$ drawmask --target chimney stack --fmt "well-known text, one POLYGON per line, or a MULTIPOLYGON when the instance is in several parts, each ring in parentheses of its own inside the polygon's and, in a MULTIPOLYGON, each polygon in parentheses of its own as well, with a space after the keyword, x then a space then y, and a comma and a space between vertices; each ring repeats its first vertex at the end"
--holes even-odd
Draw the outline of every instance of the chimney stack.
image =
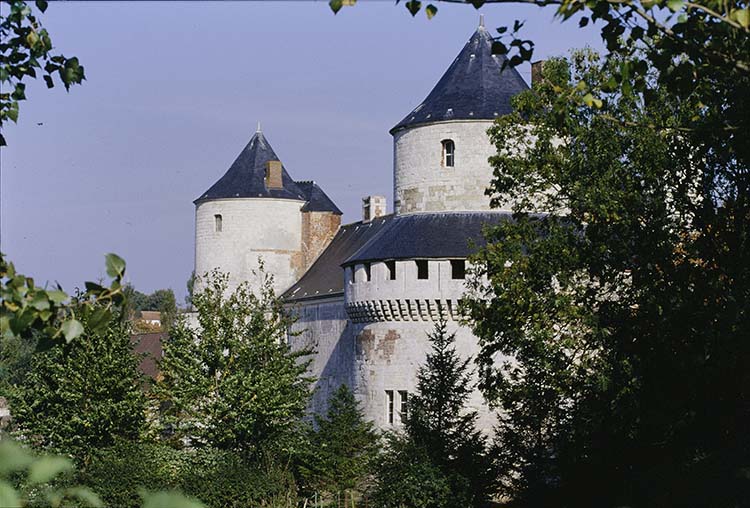
POLYGON ((542 74, 544 65, 544 60, 539 60, 531 63, 531 80, 532 88, 536 84, 541 82, 543 78, 542 74))
POLYGON ((376 218, 386 214, 386 198, 383 196, 372 195, 374 196, 368 196, 362 199, 363 203, 363 221, 368 222, 376 218))
POLYGON ((277 160, 267 161, 266 167, 265 184, 268 189, 279 189, 283 188, 282 173, 282 165, 280 161, 277 160))

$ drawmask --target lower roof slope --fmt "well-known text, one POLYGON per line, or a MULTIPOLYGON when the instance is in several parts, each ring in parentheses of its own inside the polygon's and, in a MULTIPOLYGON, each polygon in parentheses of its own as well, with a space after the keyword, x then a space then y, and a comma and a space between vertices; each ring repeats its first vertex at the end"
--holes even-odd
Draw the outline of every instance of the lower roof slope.
POLYGON ((512 218, 512 212, 441 212, 439 213, 421 213, 401 215, 397 216, 375 236, 342 263, 344 265, 380 260, 466 258, 486 244, 483 232, 484 228, 512 218))
POLYGON ((287 301, 291 301, 330 296, 343 293, 344 289, 344 276, 341 264, 381 231, 394 219, 395 215, 387 215, 368 222, 362 221, 341 226, 334 238, 298 282, 285 292, 281 297, 287 301))
POLYGON ((368 222, 359 222, 342 226, 332 241, 298 282, 283 294, 282 298, 289 302, 341 294, 344 290, 343 266, 373 261, 412 259, 435 259, 466 258, 486 244, 483 233, 485 226, 491 226, 513 218, 510 212, 442 212, 383 216, 368 222))

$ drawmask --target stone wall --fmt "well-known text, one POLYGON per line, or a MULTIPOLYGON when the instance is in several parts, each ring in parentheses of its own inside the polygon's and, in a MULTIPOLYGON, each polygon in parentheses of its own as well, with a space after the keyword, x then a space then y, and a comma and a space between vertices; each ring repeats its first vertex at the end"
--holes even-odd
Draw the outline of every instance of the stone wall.
POLYGON ((344 309, 343 296, 339 295, 335 297, 313 299, 290 305, 288 309, 297 319, 290 332, 289 341, 295 350, 309 348, 314 350, 310 372, 317 378, 315 389, 310 405, 309 411, 322 414, 327 410, 329 398, 342 383, 354 389, 354 345, 353 340, 354 326, 350 324, 344 309))
POLYGON ((302 245, 303 265, 301 275, 305 272, 320 254, 328 245, 335 235, 341 224, 341 215, 330 212, 309 212, 302 212, 302 245))
MULTIPOLYGON (((431 347, 427 334, 433 331, 434 321, 413 321, 411 322, 380 322, 361 325, 354 338, 355 346, 356 377, 355 382, 356 392, 366 415, 381 429, 393 429, 401 426, 401 420, 399 411, 401 392, 412 394, 416 391, 416 374, 419 366, 423 364, 427 353, 431 347), (393 393, 395 407, 392 424, 389 419, 388 392, 393 393)), ((451 319, 448 323, 448 331, 456 334, 456 349, 462 358, 475 357, 479 350, 476 339, 468 328, 461 326, 451 319)), ((478 427, 489 433, 496 421, 494 414, 486 405, 480 392, 474 390, 467 407, 479 413, 478 427)))
POLYGON ((396 213, 447 211, 478 211, 489 210, 489 197, 484 195, 493 175, 487 159, 496 152, 485 131, 493 124, 487 120, 442 122, 420 126, 397 132, 394 136, 394 206, 396 213), (455 163, 453 167, 444 167, 442 157, 442 141, 447 139, 453 140, 455 144, 455 163))
POLYGON ((249 281, 252 288, 257 288, 261 282, 258 272, 259 260, 262 259, 267 273, 273 274, 275 281, 274 287, 278 295, 293 284, 303 274, 304 262, 301 243, 302 231, 301 208, 305 202, 293 200, 262 198, 254 199, 240 198, 215 200, 199 203, 196 208, 195 272, 198 277, 216 268, 230 275, 229 292, 245 281, 249 281), (221 231, 216 230, 215 215, 221 215, 221 231))

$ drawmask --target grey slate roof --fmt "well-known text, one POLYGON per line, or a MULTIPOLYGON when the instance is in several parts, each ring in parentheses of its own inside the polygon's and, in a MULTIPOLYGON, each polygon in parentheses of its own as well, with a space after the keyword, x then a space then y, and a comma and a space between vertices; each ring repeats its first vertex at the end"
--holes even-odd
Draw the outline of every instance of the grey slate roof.
POLYGON ((309 211, 314 212, 332 212, 338 215, 344 214, 314 181, 296 181, 296 185, 300 188, 307 203, 302 208, 303 212, 309 211))
POLYGON ((202 201, 215 199, 232 198, 260 197, 305 200, 304 193, 288 174, 286 170, 282 165, 282 189, 267 189, 265 183, 266 162, 279 159, 261 131, 257 131, 253 136, 225 174, 212 186, 193 203, 197 203, 202 201))
POLYGON ((395 126, 390 130, 391 134, 402 129, 426 123, 451 120, 482 119, 493 119, 511 112, 510 98, 529 87, 514 68, 507 68, 501 72, 502 65, 506 58, 500 55, 491 55, 492 38, 484 27, 480 26, 424 101, 395 126))
POLYGON ((364 245, 344 261, 342 266, 374 260, 446 258, 465 258, 486 244, 482 233, 485 226, 512 219, 512 212, 441 212, 400 215, 395 217, 364 245))
POLYGON ((394 214, 377 218, 369 222, 358 222, 341 226, 334 238, 298 282, 285 292, 281 297, 287 301, 291 301, 337 295, 343 293, 344 287, 344 274, 342 266, 343 262, 368 242, 388 225, 395 218, 394 214))
POLYGON ((400 259, 436 259, 465 258, 484 245, 483 228, 513 218, 510 212, 445 212, 383 216, 368 223, 359 222, 342 226, 332 241, 298 282, 283 294, 282 298, 289 302, 342 294, 344 289, 344 277, 343 266, 368 261, 400 259))

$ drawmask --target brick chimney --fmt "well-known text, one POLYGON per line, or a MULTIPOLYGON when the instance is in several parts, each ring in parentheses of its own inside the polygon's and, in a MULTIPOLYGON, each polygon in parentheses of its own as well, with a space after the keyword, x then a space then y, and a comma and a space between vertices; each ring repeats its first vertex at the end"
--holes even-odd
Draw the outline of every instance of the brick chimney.
POLYGON ((265 184, 268 189, 279 189, 283 188, 282 173, 282 165, 280 161, 277 160, 267 161, 266 167, 265 184))
POLYGON ((386 202, 386 198, 383 196, 372 195, 374 196, 368 196, 362 199, 363 203, 363 221, 368 222, 375 218, 385 215, 387 213, 386 202))
POLYGON ((544 60, 539 60, 531 63, 531 78, 532 86, 538 83, 543 79, 542 74, 544 64, 544 60))

